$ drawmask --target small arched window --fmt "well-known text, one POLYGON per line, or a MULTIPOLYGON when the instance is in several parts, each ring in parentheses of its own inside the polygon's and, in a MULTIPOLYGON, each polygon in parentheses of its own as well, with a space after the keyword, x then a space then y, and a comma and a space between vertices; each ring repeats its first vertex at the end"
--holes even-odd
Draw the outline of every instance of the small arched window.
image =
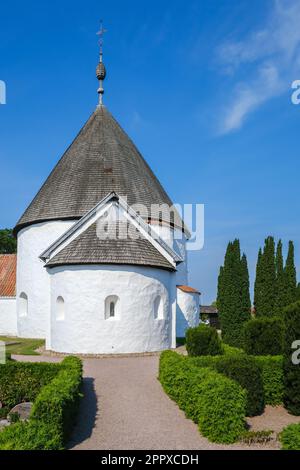
POLYGON ((28 314, 28 296, 23 292, 22 292, 19 297, 19 313, 20 317, 26 317, 28 314))
POLYGON ((154 305, 154 318, 155 320, 159 320, 164 318, 164 309, 163 302, 160 296, 158 296, 155 298, 154 305))
POLYGON ((110 303, 110 317, 114 317, 115 315, 115 303, 116 302, 112 301, 110 303))
POLYGON ((105 301, 105 319, 117 319, 119 315, 119 300, 118 296, 114 295, 110 295, 112 296, 108 296, 105 301))
POLYGON ((56 319, 57 321, 61 321, 65 319, 65 304, 64 300, 62 296, 58 296, 56 302, 56 319))

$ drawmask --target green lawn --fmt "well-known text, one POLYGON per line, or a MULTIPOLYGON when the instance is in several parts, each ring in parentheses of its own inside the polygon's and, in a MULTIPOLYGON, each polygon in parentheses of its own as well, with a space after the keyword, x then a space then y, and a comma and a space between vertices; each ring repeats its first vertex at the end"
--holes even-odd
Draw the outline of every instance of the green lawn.
POLYGON ((35 350, 40 347, 44 345, 45 341, 38 339, 21 338, 13 337, 6 337, 0 336, 0 341, 9 342, 13 342, 16 344, 6 345, 6 352, 11 354, 30 355, 40 355, 35 350))

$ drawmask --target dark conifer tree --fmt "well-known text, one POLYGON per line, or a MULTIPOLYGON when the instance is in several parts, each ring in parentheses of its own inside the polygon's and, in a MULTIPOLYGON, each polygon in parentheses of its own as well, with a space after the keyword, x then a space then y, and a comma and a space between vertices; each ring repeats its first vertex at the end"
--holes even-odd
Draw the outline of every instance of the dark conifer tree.
POLYGON ((260 247, 259 249, 256 267, 256 274, 254 288, 254 304, 255 314, 257 314, 258 309, 261 302, 262 293, 263 277, 262 275, 263 271, 262 265, 263 259, 262 249, 260 247))
POLYGON ((274 238, 270 236, 265 241, 264 249, 263 253, 259 252, 257 267, 257 278, 255 284, 255 310, 257 316, 273 316, 276 312, 276 276, 275 253, 275 247, 274 238))
POLYGON ((286 296, 285 307, 295 302, 297 294, 297 289, 296 270, 294 260, 294 245, 292 241, 289 241, 289 246, 287 258, 285 267, 284 271, 285 277, 285 282, 286 296))
POLYGON ((241 258, 239 240, 235 240, 229 243, 225 255, 224 266, 220 268, 218 284, 218 292, 217 303, 220 319, 223 340, 227 343, 237 347, 241 346, 241 338, 242 324, 246 321, 250 319, 250 310, 249 277, 247 265, 247 261, 245 255, 241 258))
POLYGON ((249 274, 247 260, 245 253, 242 255, 241 262, 241 294, 242 312, 244 313, 246 320, 248 320, 251 309, 250 289, 249 274))
POLYGON ((296 293, 296 301, 300 301, 300 283, 297 284, 296 293))
POLYGON ((276 254, 276 313, 277 315, 281 315, 286 304, 286 292, 285 279, 286 279, 284 271, 283 259, 282 250, 282 242, 283 241, 279 240, 277 245, 276 254))

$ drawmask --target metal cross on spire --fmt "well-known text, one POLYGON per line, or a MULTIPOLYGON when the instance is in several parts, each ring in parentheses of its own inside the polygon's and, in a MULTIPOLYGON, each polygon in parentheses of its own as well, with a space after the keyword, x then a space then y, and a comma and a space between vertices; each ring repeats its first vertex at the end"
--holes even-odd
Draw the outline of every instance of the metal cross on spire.
POLYGON ((100 55, 100 57, 98 65, 96 69, 96 75, 99 81, 99 87, 97 91, 99 95, 99 106, 102 106, 103 102, 102 98, 104 93, 103 82, 106 76, 106 71, 105 67, 103 63, 103 49, 102 51, 103 43, 103 37, 106 31, 107 30, 103 28, 103 23, 101 19, 100 26, 100 30, 96 33, 99 37, 100 55))
POLYGON ((100 49, 100 53, 102 53, 103 42, 104 40, 104 35, 107 31, 107 30, 103 28, 103 22, 104 21, 100 20, 100 30, 96 33, 99 37, 99 43, 100 49))

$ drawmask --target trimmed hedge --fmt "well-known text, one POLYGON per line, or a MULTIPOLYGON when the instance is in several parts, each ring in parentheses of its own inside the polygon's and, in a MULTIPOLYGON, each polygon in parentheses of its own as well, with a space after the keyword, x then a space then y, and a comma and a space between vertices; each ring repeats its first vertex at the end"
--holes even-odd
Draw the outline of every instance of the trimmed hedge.
MULTIPOLYGON (((204 356, 194 357, 189 359, 192 363, 194 365, 198 367, 209 367, 218 370, 218 364, 223 359, 232 357, 237 358, 249 357, 252 358, 260 369, 264 395, 264 401, 265 403, 273 406, 278 405, 283 403, 283 393, 284 389, 283 380, 283 356, 249 356, 240 353, 235 355, 215 356, 204 356)), ((249 388, 247 392, 250 392, 249 388)))
POLYGON ((4 406, 10 409, 19 403, 26 401, 34 401, 42 388, 52 380, 60 372, 60 367, 58 364, 44 363, 26 363, 9 361, 6 363, 0 365, 0 400, 4 406))
POLYGON ((300 415, 300 364, 294 364, 292 360, 292 356, 297 350, 292 346, 295 341, 300 340, 300 302, 296 302, 285 309, 283 317, 284 317, 285 332, 284 343, 284 404, 289 412, 295 415, 300 415))
POLYGON ((283 375, 283 356, 253 356, 257 364, 261 367, 264 392, 265 404, 274 406, 279 405, 283 403, 283 394, 284 390, 283 375))
POLYGON ((242 336, 243 338, 243 348, 246 354, 259 356, 262 355, 280 355, 283 351, 283 323, 281 318, 275 318, 258 318, 250 320, 244 324, 242 336))
POLYGON ((225 443, 231 443, 236 441, 245 429, 245 423, 246 393, 238 384, 213 370, 208 368, 199 368, 194 365, 190 359, 171 351, 164 351, 160 357, 159 378, 163 387, 166 392, 179 406, 185 413, 187 417, 192 419, 198 424, 200 432, 206 437, 214 442, 225 443))
POLYGON ((193 328, 189 328, 186 332, 186 348, 189 356, 216 355, 224 354, 223 353, 222 343, 220 339, 216 329, 202 324, 198 326, 193 328))
POLYGON ((6 428, 0 433, 0 450, 56 450, 63 449, 74 422, 78 408, 79 402, 81 395, 80 391, 82 378, 82 364, 80 359, 71 356, 64 359, 60 366, 60 371, 49 384, 42 388, 34 403, 29 422, 23 422, 17 423, 6 428))
POLYGON ((231 346, 223 342, 222 345, 223 350, 225 355, 244 355, 245 353, 243 349, 231 346))
POLYGON ((282 445, 282 449, 285 450, 300 450, 300 423, 296 424, 291 424, 284 429, 279 435, 279 439, 282 445))
POLYGON ((231 379, 236 381, 243 388, 247 391, 247 399, 246 416, 255 416, 261 414, 264 410, 265 403, 264 400, 264 392, 261 369, 253 357, 243 355, 237 356, 231 355, 233 356, 223 357, 216 363, 216 370, 231 379))
POLYGON ((262 371, 260 366, 256 361, 254 357, 251 357, 244 354, 232 354, 227 356, 203 356, 195 358, 191 358, 192 364, 198 367, 209 367, 231 379, 236 381, 242 387, 247 391, 247 397, 246 416, 253 416, 263 413, 265 401, 264 398, 264 389, 262 377, 262 371))
POLYGON ((59 436, 55 434, 55 432, 42 422, 38 424, 30 422, 19 422, 13 425, 5 427, 4 430, 0 432, 0 450, 63 450, 64 447, 61 444, 59 436))

